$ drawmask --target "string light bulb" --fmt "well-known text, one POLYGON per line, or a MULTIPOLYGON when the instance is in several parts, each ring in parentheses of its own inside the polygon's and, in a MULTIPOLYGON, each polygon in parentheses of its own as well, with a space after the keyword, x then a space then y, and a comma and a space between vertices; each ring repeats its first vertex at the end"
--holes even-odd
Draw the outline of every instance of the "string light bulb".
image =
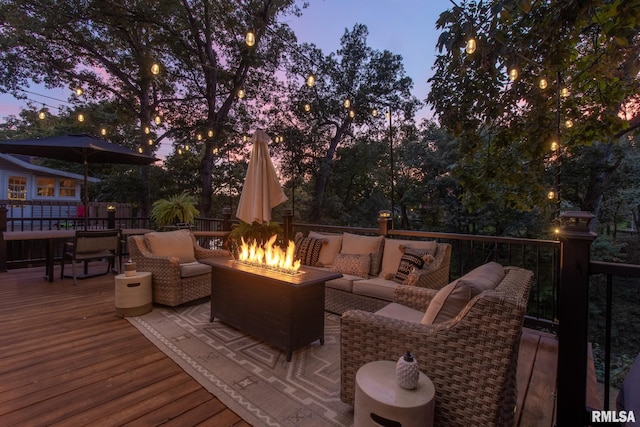
POLYGON ((572 128, 573 126, 573 121, 569 119, 568 118, 565 122, 566 129, 567 128, 572 128))
POLYGON ((518 78, 518 71, 516 67, 514 66, 512 66, 509 71, 509 80, 513 82, 514 81, 518 78))
POLYGON ((142 147, 138 147, 138 153, 142 154, 143 152, 143 151, 142 147))
POLYGON ((46 114, 44 110, 42 110, 38 113, 38 117, 40 120, 44 120, 46 118, 46 114))
POLYGON ((309 74, 306 80, 306 83, 308 87, 313 87, 315 84, 316 79, 314 75, 315 74, 309 74))
POLYGON ((84 92, 83 91, 82 87, 77 87, 75 90, 75 94, 78 96, 82 96, 84 92))
POLYGON ((541 77, 539 81, 539 88, 543 90, 547 88, 548 87, 548 83, 546 78, 545 77, 541 77))
POLYGON ((559 146, 558 142, 554 140, 554 141, 551 142, 551 146, 550 146, 552 151, 556 151, 559 147, 559 146))
POLYGON ((104 127, 103 126, 100 130, 100 134, 103 136, 106 136, 107 134, 107 129, 104 127))
POLYGON ((201 133, 198 133, 196 136, 197 141, 201 141, 202 139, 203 138, 201 133))
POLYGON ((556 195, 554 191, 552 190, 547 193, 547 198, 550 200, 552 200, 556 198, 556 195))
POLYGON ((569 89, 565 87, 563 87, 560 93, 561 97, 568 97, 570 94, 569 89))
POLYGON ((349 116, 350 118, 354 118, 355 116, 355 111, 352 109, 350 109, 349 112, 349 116))
POLYGON ((78 122, 84 122, 85 119, 84 114, 80 113, 79 113, 77 117, 78 122))
POLYGON ((151 67, 151 71, 152 75, 158 75, 160 72, 160 68, 159 64, 155 63, 153 63, 151 67))
POLYGON ((372 115, 373 117, 377 117, 378 115, 378 110, 375 108, 373 108, 372 111, 372 115))
POLYGON ((351 102, 349 98, 346 98, 343 103, 344 108, 348 109, 349 107, 350 109, 351 103, 351 102))
POLYGON ((470 37, 467 41, 465 46, 465 50, 467 54, 471 55, 472 54, 476 51, 477 45, 476 39, 474 37, 470 37))
POLYGON ((144 128, 144 132, 145 134, 149 134, 150 132, 150 128, 149 126, 145 126, 144 128))
POLYGON ((211 130, 208 130, 207 135, 210 139, 211 138, 214 136, 214 131, 210 129, 211 130))
POLYGON ((157 125, 161 124, 162 120, 161 116, 160 115, 156 115, 154 119, 155 124, 157 125))
POLYGON ((148 145, 151 145, 149 146, 153 145, 153 139, 148 139, 148 145))
POLYGON ((304 111, 307 112, 307 113, 311 111, 311 105, 309 103, 305 103, 304 106, 304 111))
POLYGON ((237 96, 239 99, 243 99, 245 96, 245 92, 243 88, 241 88, 243 87, 239 88, 237 92, 237 96))
POLYGON ((247 46, 252 47, 255 45, 256 41, 256 37, 254 32, 251 28, 246 34, 245 38, 245 42, 247 46))

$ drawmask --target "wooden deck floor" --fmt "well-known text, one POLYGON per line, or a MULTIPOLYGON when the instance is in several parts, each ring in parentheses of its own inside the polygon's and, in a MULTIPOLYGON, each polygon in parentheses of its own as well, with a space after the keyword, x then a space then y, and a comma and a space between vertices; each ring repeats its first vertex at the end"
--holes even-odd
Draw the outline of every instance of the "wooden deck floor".
MULTIPOLYGON (((41 267, 0 272, 0 426, 79 426, 83 425, 100 426, 130 425, 135 426, 248 426, 246 422, 220 402, 152 344, 127 321, 114 315, 114 283, 112 274, 84 280, 74 287, 70 278, 47 283, 42 277, 45 270, 41 267)), ((557 358, 557 340, 551 335, 525 330, 521 343, 518 371, 518 426, 553 426, 555 378, 557 358)))

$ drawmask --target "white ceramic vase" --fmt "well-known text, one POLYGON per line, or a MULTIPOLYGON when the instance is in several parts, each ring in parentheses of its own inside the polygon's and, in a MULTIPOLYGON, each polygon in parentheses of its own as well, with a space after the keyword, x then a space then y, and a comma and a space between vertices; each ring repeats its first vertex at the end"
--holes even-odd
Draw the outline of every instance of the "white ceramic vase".
POLYGON ((419 380, 419 373, 420 373, 418 364, 416 360, 408 350, 404 355, 400 357, 396 365, 396 376, 398 385, 405 389, 415 389, 419 380))

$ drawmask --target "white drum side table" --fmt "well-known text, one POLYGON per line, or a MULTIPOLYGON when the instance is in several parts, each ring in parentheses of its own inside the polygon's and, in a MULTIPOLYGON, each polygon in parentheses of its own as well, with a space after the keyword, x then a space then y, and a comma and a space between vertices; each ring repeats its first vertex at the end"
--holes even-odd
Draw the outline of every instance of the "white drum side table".
POLYGON ((435 388, 431 380, 421 371, 418 386, 412 390, 403 389, 396 383, 396 362, 390 361, 374 361, 363 366, 356 372, 356 382, 354 412, 354 427, 395 425, 405 427, 433 427, 435 403, 435 388))
POLYGON ((148 272, 136 272, 135 275, 129 276, 122 274, 115 276, 115 304, 116 314, 122 317, 137 316, 148 313, 152 310, 152 290, 151 283, 152 273, 148 272))

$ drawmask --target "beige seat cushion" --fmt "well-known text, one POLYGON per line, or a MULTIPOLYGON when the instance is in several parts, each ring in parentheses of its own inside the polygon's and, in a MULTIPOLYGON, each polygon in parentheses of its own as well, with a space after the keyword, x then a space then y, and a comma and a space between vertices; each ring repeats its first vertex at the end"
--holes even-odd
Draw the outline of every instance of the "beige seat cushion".
POLYGON ((194 262, 196 261, 193 245, 193 241, 189 230, 176 230, 178 231, 160 232, 152 232, 145 234, 145 240, 149 249, 154 255, 161 256, 170 256, 177 257, 180 264, 194 262))
POLYGON ((355 294, 367 296, 388 301, 393 301, 395 290, 397 286, 402 286, 395 282, 378 277, 367 279, 354 281, 353 286, 353 293, 355 294))
POLYGON ((369 275, 375 276, 378 275, 383 252, 384 240, 384 236, 367 236, 354 234, 343 232, 341 253, 350 254, 371 254, 371 263, 369 273, 369 275))
POLYGON ((362 280, 362 277, 347 274, 343 274, 343 276, 339 278, 329 280, 325 282, 325 287, 344 291, 348 292, 352 292, 353 286, 354 281, 362 280))
POLYGON ((342 244, 342 235, 332 234, 324 234, 311 231, 307 236, 311 238, 324 240, 327 243, 322 245, 317 261, 320 266, 328 267, 333 265, 336 254, 340 252, 342 244))
POLYGON ((384 316, 390 318, 395 319, 402 320, 414 323, 421 323, 423 316, 423 312, 397 303, 390 303, 381 309, 375 312, 375 314, 384 316))
POLYGON ((196 262, 192 262, 188 263, 180 264, 180 274, 181 278, 184 278, 198 276, 204 274, 210 274, 212 270, 212 266, 196 262))
POLYGON ((409 247, 417 249, 427 249, 431 255, 434 256, 437 250, 437 243, 434 241, 417 241, 394 239, 385 239, 382 262, 379 276, 392 278, 398 270, 403 253, 403 247, 409 247))

